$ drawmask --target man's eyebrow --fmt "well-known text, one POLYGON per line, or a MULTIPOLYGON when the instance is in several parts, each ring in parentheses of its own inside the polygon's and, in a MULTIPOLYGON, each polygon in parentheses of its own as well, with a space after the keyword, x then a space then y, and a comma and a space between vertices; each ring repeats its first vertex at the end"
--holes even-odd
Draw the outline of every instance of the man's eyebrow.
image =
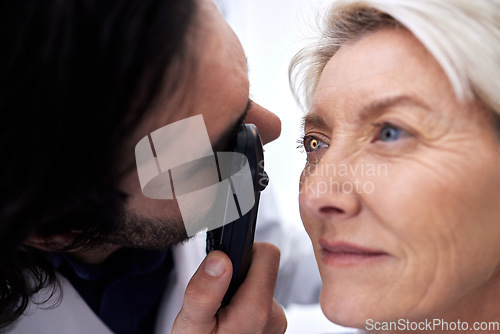
POLYGON ((253 102, 250 98, 247 103, 247 104, 243 112, 237 120, 225 131, 224 131, 222 135, 213 146, 213 149, 215 152, 224 150, 227 146, 230 140, 234 138, 239 130, 240 126, 244 120, 247 116, 253 102))

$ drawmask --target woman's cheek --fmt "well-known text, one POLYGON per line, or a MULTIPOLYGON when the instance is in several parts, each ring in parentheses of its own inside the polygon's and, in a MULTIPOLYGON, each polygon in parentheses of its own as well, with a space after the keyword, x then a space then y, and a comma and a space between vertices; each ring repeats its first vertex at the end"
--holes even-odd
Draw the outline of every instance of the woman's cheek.
POLYGON ((306 195, 304 194, 303 193, 304 189, 303 191, 302 185, 300 190, 299 197, 299 209, 302 222, 306 231, 311 239, 312 239, 312 230, 313 226, 311 217, 307 215, 305 208, 306 195))

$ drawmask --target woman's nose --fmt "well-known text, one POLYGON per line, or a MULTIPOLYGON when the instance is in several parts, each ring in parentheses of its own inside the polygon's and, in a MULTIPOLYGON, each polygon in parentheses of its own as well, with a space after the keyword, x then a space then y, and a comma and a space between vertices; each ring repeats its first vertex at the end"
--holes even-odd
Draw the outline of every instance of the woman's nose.
POLYGON ((300 184, 299 205, 302 214, 324 220, 330 220, 341 221, 346 220, 355 216, 360 212, 361 207, 359 195, 357 188, 359 185, 348 176, 342 175, 338 175, 328 168, 329 164, 321 163, 311 170, 303 172, 300 184))
POLYGON ((257 126, 261 137, 261 139, 264 145, 276 139, 280 136, 281 130, 281 122, 279 118, 273 113, 256 103, 252 101, 250 108, 246 117, 243 123, 251 123, 257 126))

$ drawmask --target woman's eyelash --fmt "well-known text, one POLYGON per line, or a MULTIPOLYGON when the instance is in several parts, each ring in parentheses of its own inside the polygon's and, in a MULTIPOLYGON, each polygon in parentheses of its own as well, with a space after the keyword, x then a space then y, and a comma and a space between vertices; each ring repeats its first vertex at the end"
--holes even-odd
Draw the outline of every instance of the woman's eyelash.
POLYGON ((307 137, 308 136, 302 135, 296 141, 296 142, 298 145, 296 148, 298 149, 300 153, 304 153, 305 151, 304 144, 307 137))

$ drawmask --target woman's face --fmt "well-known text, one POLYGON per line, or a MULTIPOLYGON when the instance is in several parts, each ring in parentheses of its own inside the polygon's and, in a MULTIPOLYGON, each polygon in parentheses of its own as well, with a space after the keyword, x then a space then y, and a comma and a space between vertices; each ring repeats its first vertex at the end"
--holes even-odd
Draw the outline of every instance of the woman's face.
POLYGON ((313 244, 324 286, 321 295, 322 309, 330 320, 347 326, 365 327, 367 320, 384 321, 407 319, 455 318, 463 320, 484 310, 485 301, 500 288, 500 146, 487 113, 481 110, 479 104, 458 102, 444 73, 435 60, 408 31, 400 29, 375 32, 354 43, 342 47, 328 63, 323 72, 313 99, 313 105, 305 120, 305 148, 308 153, 308 161, 301 178, 300 205, 302 219, 313 244))

